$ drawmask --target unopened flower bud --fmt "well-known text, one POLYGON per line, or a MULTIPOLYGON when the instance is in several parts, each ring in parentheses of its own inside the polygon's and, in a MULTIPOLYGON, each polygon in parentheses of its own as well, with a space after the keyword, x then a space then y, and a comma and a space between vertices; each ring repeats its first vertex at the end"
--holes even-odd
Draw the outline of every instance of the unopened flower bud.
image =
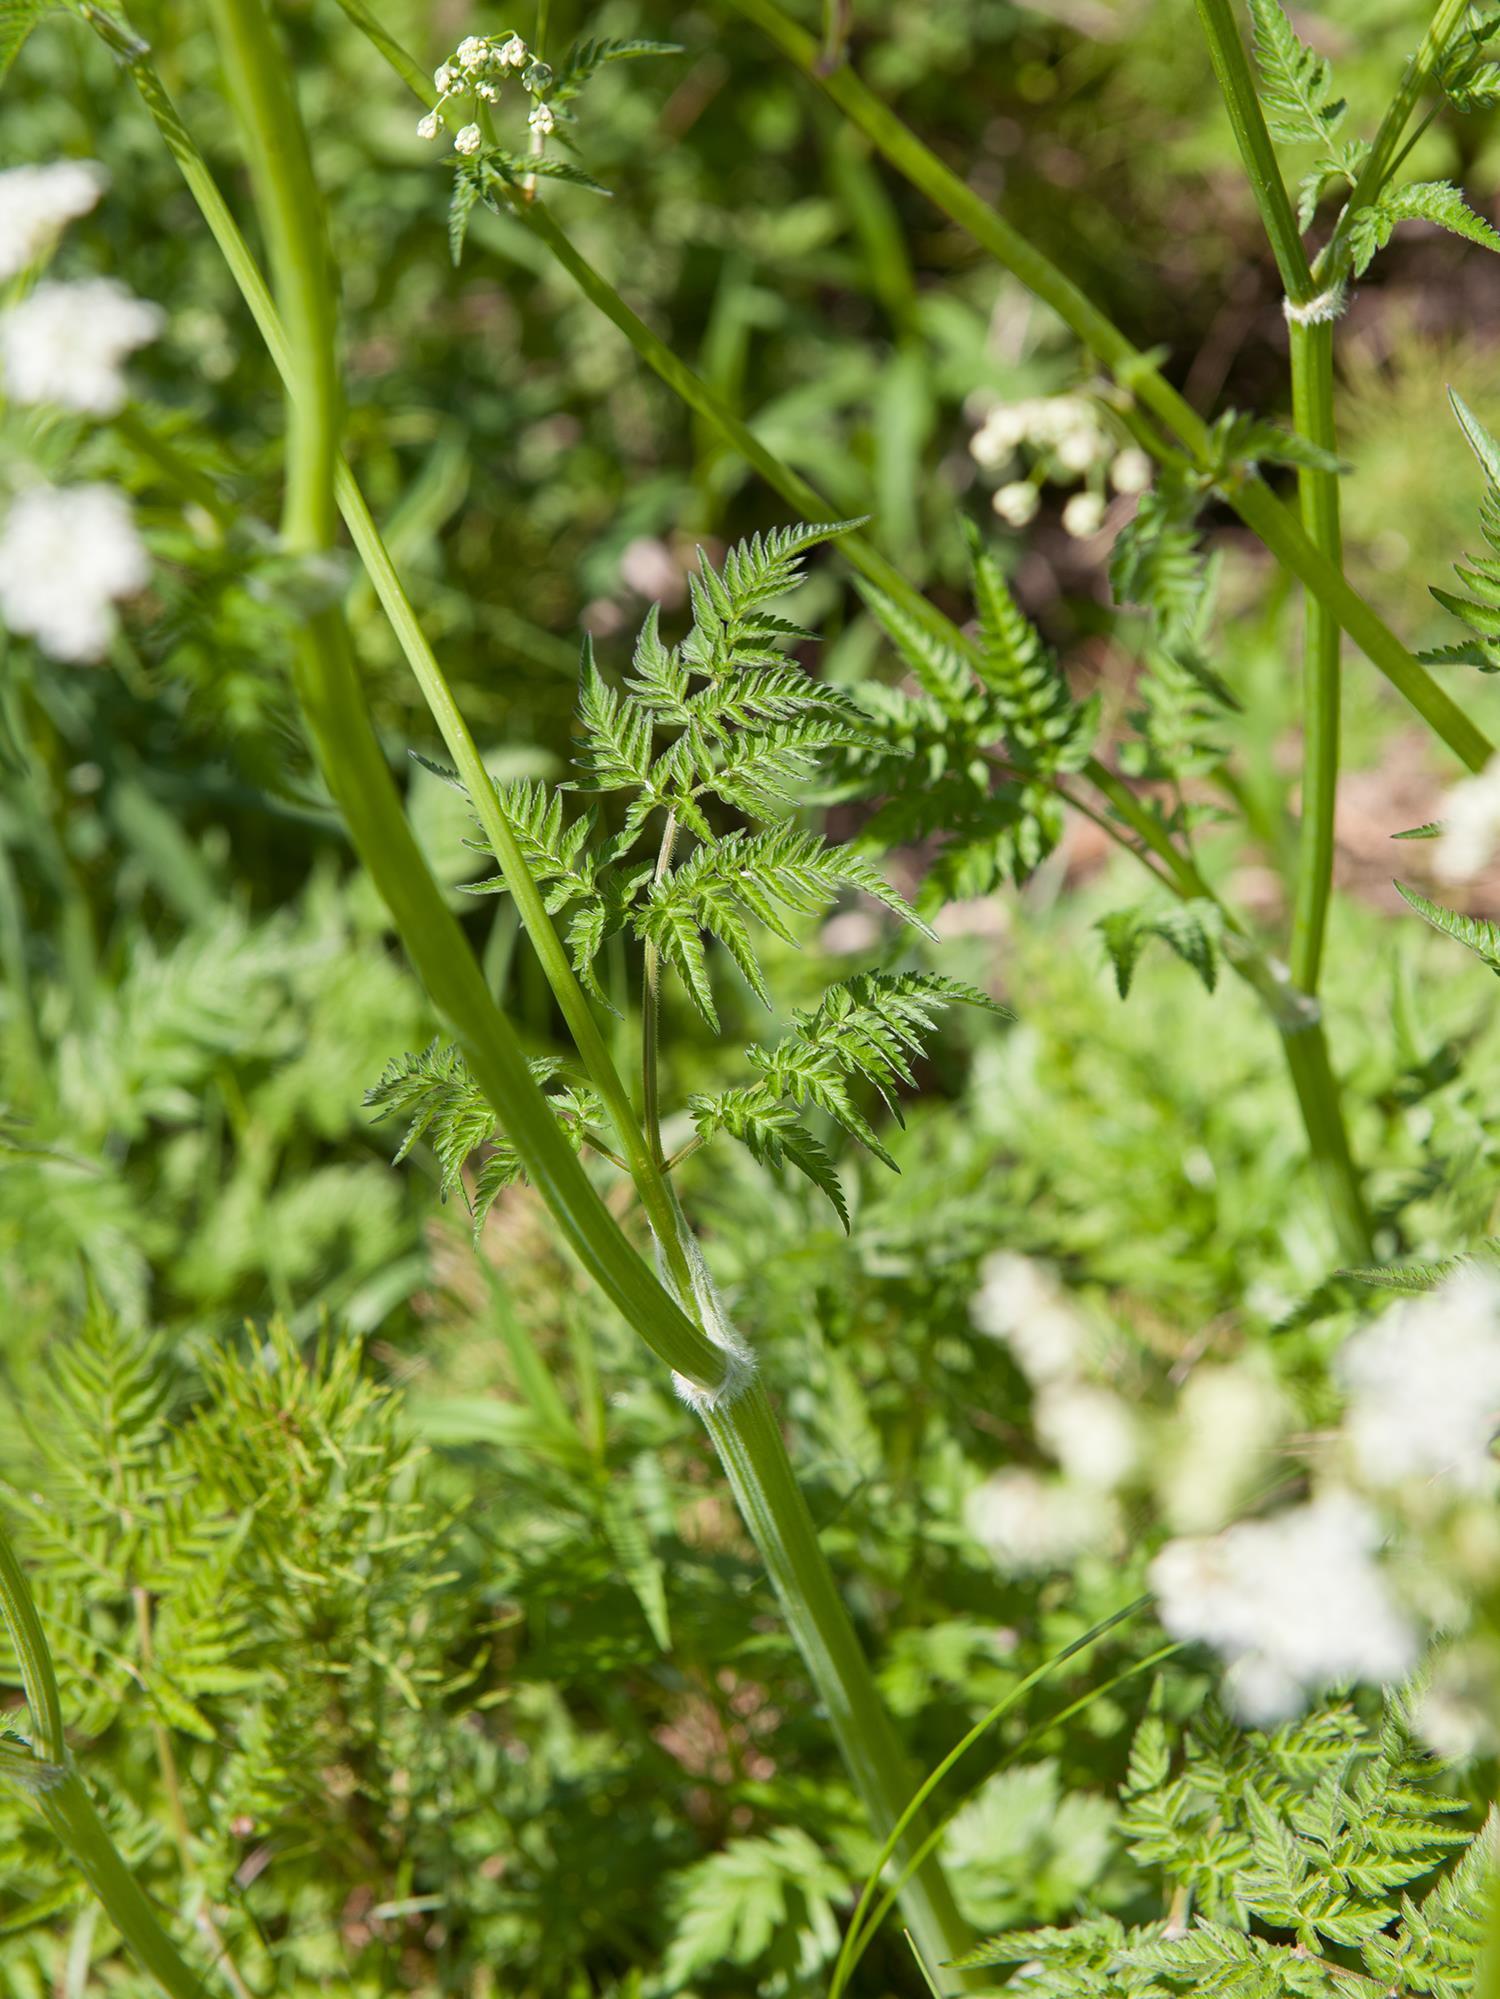
POLYGON ((543 101, 535 105, 529 115, 528 124, 533 131, 543 137, 551 134, 555 126, 555 120, 552 109, 543 101))
POLYGON ((483 61, 488 53, 488 44, 484 38, 469 35, 460 43, 456 52, 456 59, 463 69, 471 71, 483 61))
POLYGON ((482 142, 482 135, 478 124, 471 123, 460 130, 454 141, 455 150, 466 155, 472 155, 480 149, 482 142))
POLYGON ((1152 462, 1148 454, 1138 446, 1129 446, 1122 450, 1113 460, 1110 470, 1110 482, 1116 491, 1123 494, 1141 493, 1152 481, 1152 462))
POLYGON ((440 94, 446 94, 451 91, 455 83, 459 80, 456 72, 449 64, 445 63, 438 67, 434 73, 434 85, 440 94))
POLYGON ((418 135, 425 140, 431 140, 437 137, 439 126, 439 120, 436 111, 430 111, 418 121, 417 128, 418 135))
POLYGON ((1039 495, 1035 485, 1023 480, 1004 484, 993 494, 992 507, 997 516, 1009 525, 1019 528, 1028 525, 1034 518, 1039 508, 1039 495))
POLYGON ((528 51, 525 43, 519 36, 514 34, 496 51, 496 60, 505 68, 518 69, 524 66, 528 58, 528 51))
POLYGON ((1077 539, 1088 539, 1097 533, 1103 523, 1105 504, 1101 495, 1087 491, 1074 494, 1065 505, 1062 515, 1062 524, 1066 533, 1077 539))

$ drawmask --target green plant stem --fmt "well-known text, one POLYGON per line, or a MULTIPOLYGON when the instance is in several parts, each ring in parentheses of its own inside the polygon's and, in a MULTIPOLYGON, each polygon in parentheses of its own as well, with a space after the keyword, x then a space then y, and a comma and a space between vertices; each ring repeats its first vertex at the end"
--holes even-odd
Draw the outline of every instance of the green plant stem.
MULTIPOLYGON (((459 926, 443 901, 404 818, 401 803, 363 699, 342 613, 335 601, 305 617, 297 633, 294 675, 307 728, 355 846, 389 909, 421 979, 457 1034, 477 1078, 578 1258, 653 1351, 678 1372, 710 1389, 723 1382, 724 1358, 636 1256, 580 1164, 530 1073, 512 1028, 493 1003, 459 926)), ((288 469, 282 534, 289 551, 315 564, 333 547, 338 404, 332 288, 318 222, 321 210, 300 121, 262 0, 213 0, 213 15, 240 117, 275 274, 288 388, 288 469)))
MULTIPOLYGON (((1163 423, 1202 471, 1213 467, 1212 437, 1207 425, 1160 373, 1152 357, 1142 353, 1061 269, 1012 227, 955 175, 844 65, 827 76, 819 73, 817 43, 770 0, 731 0, 738 10, 762 29, 872 141, 890 163, 1055 312, 1126 390, 1163 423)), ((1316 547, 1297 520, 1256 477, 1224 482, 1223 497, 1283 566, 1320 597, 1358 647, 1470 770, 1481 770, 1493 752, 1488 740, 1316 547)))
MULTIPOLYGON (((820 1548, 815 1526, 789 1464, 777 1420, 762 1386, 753 1381, 743 1393, 719 1409, 705 1408, 704 1418, 742 1513, 760 1551, 791 1632, 827 1710, 828 1719, 846 1765, 872 1823, 898 1861, 916 1863, 902 1891, 903 1909, 928 1968, 944 1965, 972 1945, 937 1861, 929 1854, 918 1860, 916 1849, 927 1828, 920 1805, 913 1808, 912 1774, 820 1548)), ((981 1982, 949 1970, 935 1972, 943 1992, 962 1992, 981 1982)))
MULTIPOLYGON (((988 1778, 1014 1766, 1025 1749, 1100 1700, 1107 1700, 1120 1686, 1150 1670, 1184 1649, 1179 1642, 1170 1642, 1127 1667, 1027 1730, 985 1774, 988 1778)), ((1065 1658, 1090 1644, 1116 1620, 1106 1620, 1030 1675, 996 1708, 991 1709, 925 1782, 911 1803, 924 1806, 939 1781, 1021 1695, 1065 1658)), ((905 1870, 914 1864, 908 1860, 897 1873, 895 1881, 867 1911, 861 1927, 851 1918, 830 1985, 828 1999, 840 1999, 854 1970, 895 1902, 905 1870)), ((962 1791, 940 1811, 916 1851, 918 1861, 937 1844, 964 1800, 962 1791)), ((878 1867, 867 1880, 862 1901, 872 1897, 881 1875, 878 1867)), ((881 1861, 882 1869, 890 1856, 884 1855, 881 1861)))
MULTIPOLYGON (((423 633, 378 528, 350 467, 340 453, 334 467, 334 495, 357 551, 471 801, 586 1069, 606 1106, 654 1234, 665 1247, 680 1292, 689 1282, 677 1242, 666 1184, 596 1020, 528 869, 445 675, 423 633)), ((283 381, 291 386, 293 363, 287 333, 265 280, 203 157, 172 104, 143 42, 90 9, 91 20, 125 59, 145 103, 184 176, 283 381)))
MULTIPOLYGON (((1290 957, 1291 985, 1311 1002, 1318 992, 1333 868, 1335 817, 1340 750, 1341 629, 1320 594, 1304 587, 1303 736, 1302 804, 1290 957)), ((1288 299, 1297 306, 1317 294, 1229 0, 1198 0, 1198 8, 1226 109, 1288 299)), ((1352 1160, 1325 1034, 1311 1006, 1305 1019, 1285 1022, 1281 1041, 1309 1141, 1311 1156, 1343 1253, 1352 1260, 1371 1256, 1373 1245, 1361 1185, 1352 1160)), ((1333 405, 1333 323, 1304 323, 1288 315, 1294 426, 1309 441, 1334 454, 1337 444, 1333 405)), ((1298 473, 1300 516, 1308 538, 1330 568, 1343 577, 1337 473, 1304 466, 1298 473)))
POLYGON ((0 1608, 19 1666, 33 1732, 36 1775, 33 1794, 43 1818, 70 1855, 122 1940, 169 1999, 202 1999, 206 1981, 181 1955, 110 1839, 69 1756, 52 1658, 28 1582, 5 1532, 0 1527, 0 1608))
POLYGON ((1283 1027, 1281 1042, 1309 1142, 1312 1165, 1332 1218, 1341 1254, 1351 1264, 1361 1265, 1375 1260, 1371 1228, 1360 1177, 1352 1159, 1342 1113, 1341 1096, 1320 1022, 1315 1017, 1299 1030, 1296 1026, 1283 1027))
MULTIPOLYGON (((1309 590, 1304 597, 1303 734, 1300 831, 1290 956, 1293 980, 1303 991, 1314 995, 1319 987, 1334 860, 1336 799, 1340 763, 1341 629, 1320 598, 1309 590)), ((1294 424, 1304 436, 1331 453, 1337 448, 1333 403, 1333 323, 1289 324, 1294 424)), ((1338 474, 1305 466, 1297 472, 1302 521, 1311 539, 1331 563, 1342 566, 1342 552, 1338 474)))
POLYGON ((1298 226, 1260 104, 1230 0, 1197 0, 1197 7, 1215 73, 1245 170, 1274 255, 1286 297, 1300 305, 1315 295, 1316 290, 1298 226))
MULTIPOLYGON (((659 1019, 661 970, 659 946, 648 939, 643 955, 642 1018, 642 1113, 646 1139, 653 1161, 662 1162, 659 1078, 659 1019)), ((654 872, 654 883, 659 886, 670 869, 678 828, 675 811, 668 811, 654 872)))
MULTIPOLYGON (((907 1780, 899 1745, 833 1580, 764 1391, 752 1375, 717 1407, 714 1392, 727 1379, 723 1354, 673 1305, 682 1330, 663 1342, 658 1314, 627 1313, 664 1360, 710 1392, 697 1400, 865 1802, 882 1833, 905 1797, 907 1780), (685 1366, 665 1349, 690 1337, 685 1366)), ((297 683, 308 727, 354 843, 385 899, 417 968, 464 1041, 475 1070, 532 1173, 549 1165, 535 1133, 518 1129, 500 1099, 517 1093, 507 1063, 523 1063, 401 817, 398 798, 360 696, 340 611, 332 608, 306 619, 300 637, 297 683)), ((289 346, 289 417, 299 394, 323 400, 323 419, 289 421, 287 533, 309 554, 328 548, 333 526, 332 370, 322 352, 299 353, 298 339, 332 345, 331 293, 318 314, 306 308, 321 265, 320 206, 305 139, 262 0, 211 0, 270 242, 289 346), (284 311, 288 296, 299 303, 296 315, 284 311)), ((935 1961, 955 1955, 970 1941, 935 1862, 910 1883, 906 1903, 913 1929, 935 1961)), ((592 1230, 571 1215, 564 1188, 538 1181, 560 1221, 601 1282, 610 1269, 592 1230)), ((671 1268, 687 1266, 673 1204, 674 1230, 661 1249, 671 1268)), ((554 1145, 582 1172, 537 1093, 554 1145)), ((639 1261, 629 1258, 639 1279, 666 1304, 639 1261)), ((688 1283, 679 1289, 685 1306, 694 1298, 688 1283)), ((616 1229, 611 1240, 630 1256, 616 1229)))

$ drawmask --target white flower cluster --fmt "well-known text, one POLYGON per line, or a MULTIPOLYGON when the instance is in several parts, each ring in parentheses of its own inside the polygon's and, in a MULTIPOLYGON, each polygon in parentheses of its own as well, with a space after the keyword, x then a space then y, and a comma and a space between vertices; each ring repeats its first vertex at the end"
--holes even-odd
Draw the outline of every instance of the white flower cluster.
POLYGON ((1119 1530, 1115 1491, 1134 1473, 1141 1453, 1138 1424, 1123 1399, 1089 1375, 1086 1329, 1048 1268, 1030 1258, 1005 1250, 986 1259, 970 1310, 975 1329, 1006 1344, 1033 1391, 1036 1436, 1058 1469, 1055 1475, 1015 1468, 995 1474, 971 1495, 965 1515, 971 1531, 1002 1569, 1015 1573, 1050 1570, 1110 1541, 1119 1530))
POLYGON ((1485 1715, 1462 1690, 1465 1679, 1495 1695, 1495 1675, 1473 1669, 1484 1639, 1465 1640, 1463 1628, 1476 1595, 1500 1580, 1500 1466, 1492 1449, 1500 1421, 1500 1274, 1478 1267, 1464 1269, 1427 1295, 1407 1300, 1346 1342, 1337 1367, 1347 1402, 1338 1436, 1319 1448, 1313 1499, 1273 1517, 1167 1545, 1149 1571, 1165 1626, 1174 1636, 1210 1643, 1229 1663, 1228 1690, 1245 1718, 1262 1721, 1292 1713, 1311 1692, 1348 1680, 1388 1683, 1411 1671, 1424 1629, 1443 1627, 1458 1643, 1441 1688, 1424 1709, 1424 1721, 1437 1745, 1454 1750, 1484 1737, 1485 1715))
POLYGON ((97 203, 108 183, 104 168, 94 161, 66 160, 44 165, 22 165, 0 173, 0 283, 18 275, 40 260, 51 247, 67 223, 89 212, 97 203))
POLYGON ((130 353, 156 338, 165 322, 161 308, 138 299, 113 279, 99 278, 67 282, 46 281, 0 318, 0 369, 6 393, 20 404, 50 404, 101 417, 113 416, 124 406, 128 392, 122 365, 130 353))
POLYGON ((1488 1268, 1464 1268, 1432 1293, 1406 1300, 1346 1344, 1339 1357, 1339 1374, 1348 1396, 1343 1435, 1359 1479, 1378 1491, 1412 1481, 1437 1480, 1471 1493, 1494 1489, 1497 1469, 1491 1446, 1500 1421, 1500 1279, 1488 1268))
POLYGON ((1396 1603, 1375 1557, 1382 1533, 1374 1514, 1350 1494, 1336 1489, 1270 1519, 1240 1524, 1215 1537, 1174 1541, 1154 1561, 1149 1572, 1163 1625, 1175 1638, 1209 1643, 1230 1663, 1225 1688, 1240 1715, 1259 1724, 1296 1713, 1309 1692, 1355 1678, 1384 1684, 1402 1678, 1416 1662, 1416 1629, 1396 1603))
POLYGON ((1041 483, 1065 484, 1087 478, 1089 486, 1069 497, 1062 514, 1063 529, 1077 539, 1089 539, 1102 527, 1106 506, 1102 477, 1107 466, 1109 484, 1120 494, 1140 493, 1151 481, 1151 462, 1144 452, 1134 445, 1119 450, 1087 397, 1067 394, 992 405, 970 440, 970 454, 984 470, 1005 471, 1023 446, 1033 454, 1032 476, 1004 481, 991 496, 995 513, 1010 526, 1024 527, 1037 515, 1041 483))
POLYGON ((1459 883, 1471 880, 1489 866, 1500 846, 1500 756, 1491 759, 1483 771, 1459 781, 1445 794, 1440 815, 1442 830, 1433 854, 1434 873, 1445 883, 1459 883))
MULTIPOLYGON (((52 657, 69 662, 93 661, 103 655, 117 628, 116 603, 145 587, 150 566, 126 496, 112 487, 95 484, 66 488, 38 484, 21 490, 0 522, 0 617, 11 631, 33 638, 52 657)), ((0 316, 0 385, 14 402, 70 409, 95 417, 113 417, 123 406, 128 393, 123 366, 130 353, 157 336, 163 323, 162 312, 107 278, 68 282, 44 281, 0 316)), ((93 208, 106 184, 104 171, 91 162, 67 161, 0 172, 0 279, 27 272, 49 252, 67 223, 93 208)))
MULTIPOLYGON (((555 128, 555 114, 541 96, 553 79, 551 69, 533 57, 520 35, 507 31, 493 37, 467 36, 434 74, 434 85, 439 94, 437 105, 418 122, 418 135, 429 140, 437 138, 442 128, 444 108, 454 99, 492 104, 499 102, 501 87, 509 76, 518 75, 523 86, 535 99, 527 121, 536 140, 545 139, 555 128)), ((454 137, 455 151, 468 156, 480 151, 484 136, 478 122, 467 122, 454 137)))
POLYGON ((143 589, 149 578, 149 563, 125 496, 110 486, 91 484, 66 488, 38 487, 25 491, 14 501, 0 526, 0 616, 12 631, 35 638, 44 650, 59 660, 82 663, 100 658, 117 629, 114 603, 143 589))

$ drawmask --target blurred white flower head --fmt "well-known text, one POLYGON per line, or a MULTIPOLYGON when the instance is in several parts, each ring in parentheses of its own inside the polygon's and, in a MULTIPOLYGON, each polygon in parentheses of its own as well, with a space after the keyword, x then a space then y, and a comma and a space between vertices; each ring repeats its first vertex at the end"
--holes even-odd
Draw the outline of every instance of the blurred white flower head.
POLYGON ((42 649, 58 660, 83 663, 103 655, 117 627, 113 604, 140 591, 150 578, 147 552, 137 533, 128 499, 113 487, 94 484, 66 488, 38 487, 22 493, 13 502, 0 527, 0 616, 11 631, 35 638, 42 649))
POLYGON ((164 324, 161 308, 137 298, 112 279, 98 278, 71 282, 44 282, 0 319, 0 367, 7 393, 22 404, 53 404, 99 416, 112 416, 124 405, 128 392, 122 365, 131 352, 155 339, 164 324))
POLYGON ((1083 1486, 1111 1492, 1128 1478, 1139 1460, 1139 1436, 1135 1419, 1123 1400, 1106 1388, 1086 1383, 1051 1383, 1040 1392, 1035 1405, 1034 1420, 1037 1437, 1068 1478, 1083 1486))
POLYGON ((526 45, 519 35, 512 34, 497 50, 495 59, 503 67, 515 69, 523 68, 528 60, 528 51, 526 45))
POLYGON ((537 102, 528 115, 528 125, 533 132, 543 137, 550 135, 555 127, 555 118, 550 106, 544 102, 537 102))
POLYGON ((1068 1566, 1076 1557, 1106 1542, 1117 1523, 1114 1507, 1107 1495, 1090 1486, 1077 1486, 1024 1469, 1010 1469, 995 1474, 970 1495, 964 1513, 970 1531, 1005 1573, 1037 1573, 1068 1566))
POLYGON ((47 165, 24 165, 0 173, 0 282, 28 268, 48 249, 66 224, 93 209, 107 185, 107 173, 94 161, 66 160, 47 165))
POLYGON ((970 1319, 977 1331, 1008 1344, 1018 1367, 1035 1388, 1071 1379, 1077 1372, 1083 1346, 1083 1329, 1052 1273, 1042 1264, 1014 1251, 997 1251, 985 1259, 980 1272, 981 1284, 970 1304, 970 1319))
POLYGON ((1190 1377, 1173 1412, 1158 1488, 1168 1521, 1178 1532, 1203 1533, 1222 1526, 1247 1496, 1268 1455, 1283 1434, 1290 1416, 1284 1397, 1273 1381, 1247 1365, 1198 1368, 1190 1377))
POLYGON ((1213 1538, 1176 1540, 1164 1548, 1148 1570, 1164 1627, 1176 1638, 1208 1643, 1227 1661, 1226 1692, 1243 1719, 1262 1724, 1296 1713, 1309 1693, 1350 1680, 1387 1685, 1406 1675, 1418 1655, 1417 1633, 1396 1603, 1374 1558, 1380 1535, 1374 1516, 1350 1493, 1334 1490, 1268 1520, 1242 1523, 1213 1538))
POLYGON ((1026 399, 993 407, 970 440, 970 453, 979 465, 993 470, 1005 464, 1023 443, 1054 459, 1059 470, 1076 475, 1109 458, 1114 448, 1089 399, 1076 395, 1026 399))
POLYGON ((1443 829, 1433 851, 1433 871, 1443 882, 1456 883, 1471 879, 1488 867, 1500 845, 1500 755, 1491 759, 1482 772, 1459 781, 1445 794, 1439 815, 1443 829))
POLYGON ((1375 1488, 1391 1487, 1413 1480, 1441 1479, 1469 1492, 1483 1490, 1494 1478, 1493 1438, 1500 1423, 1500 1275, 1474 1267, 1460 1272, 1429 1294, 1402 1303, 1344 1345, 1337 1370, 1349 1397, 1343 1431, 1361 1478, 1375 1488))
POLYGON ((1117 454, 1112 461, 1109 474, 1110 482, 1116 492, 1126 495, 1142 492, 1150 485, 1153 474, 1153 463, 1147 452, 1137 446, 1128 446, 1117 454))
POLYGON ((1063 508, 1062 524, 1066 533, 1077 539, 1088 539, 1099 532, 1104 520, 1105 504, 1103 496, 1091 491, 1082 491, 1071 496, 1063 508))
POLYGON ((1021 480, 1006 483, 997 489, 992 498, 992 507, 997 516, 1009 525, 1019 528, 1029 524, 1038 511, 1040 498, 1037 487, 1031 481, 1021 480))
POLYGON ((482 133, 477 123, 471 123, 462 128, 454 138, 454 149, 461 154, 471 155, 477 152, 482 144, 482 133))

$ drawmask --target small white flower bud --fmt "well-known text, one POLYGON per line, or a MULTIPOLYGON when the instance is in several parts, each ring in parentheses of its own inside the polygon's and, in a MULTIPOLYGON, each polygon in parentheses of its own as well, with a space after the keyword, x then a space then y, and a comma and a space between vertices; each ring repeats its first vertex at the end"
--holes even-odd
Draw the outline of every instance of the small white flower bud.
POLYGON ((437 137, 439 126, 439 120, 436 111, 431 111, 419 120, 416 128, 419 136, 425 140, 431 140, 437 137))
POLYGON ((475 86, 476 94, 481 100, 491 103, 498 103, 499 95, 498 86, 492 82, 482 81, 475 86))
POLYGON ((1083 421, 1068 427, 1059 434, 1056 444, 1056 453, 1059 465, 1065 470, 1075 473, 1086 472, 1108 448, 1106 442, 1091 422, 1083 421))
POLYGON ((522 68, 528 60, 528 51, 525 43, 519 36, 514 34, 497 50, 496 59, 503 67, 514 69, 522 68))
POLYGON ((544 137, 552 133, 555 126, 555 120, 552 109, 543 101, 535 105, 529 115, 528 124, 534 132, 544 137))
POLYGON ((1110 481, 1115 491, 1124 494, 1140 493, 1150 485, 1153 471, 1152 462, 1148 454, 1138 446, 1128 446, 1114 458, 1110 470, 1110 481))
POLYGON ((1017 528, 1026 527, 1034 518, 1039 508, 1039 495, 1035 486, 1027 480, 1008 482, 995 492, 992 499, 993 510, 1002 521, 1017 528))
POLYGON ((1062 515, 1062 524, 1066 533, 1078 540, 1089 539, 1098 532, 1103 522, 1105 503, 1102 496, 1092 492, 1085 491, 1074 494, 1065 505, 1062 515))
POLYGON ((477 152, 482 144, 482 135, 478 124, 471 123, 460 130, 454 141, 455 150, 466 155, 471 155, 477 152))
POLYGON ((448 94, 459 79, 454 69, 449 64, 445 63, 438 67, 434 73, 434 86, 440 94, 448 94))
POLYGON ((456 52, 456 60, 465 71, 472 71, 485 59, 489 51, 487 41, 482 37, 468 36, 460 43, 456 52))

